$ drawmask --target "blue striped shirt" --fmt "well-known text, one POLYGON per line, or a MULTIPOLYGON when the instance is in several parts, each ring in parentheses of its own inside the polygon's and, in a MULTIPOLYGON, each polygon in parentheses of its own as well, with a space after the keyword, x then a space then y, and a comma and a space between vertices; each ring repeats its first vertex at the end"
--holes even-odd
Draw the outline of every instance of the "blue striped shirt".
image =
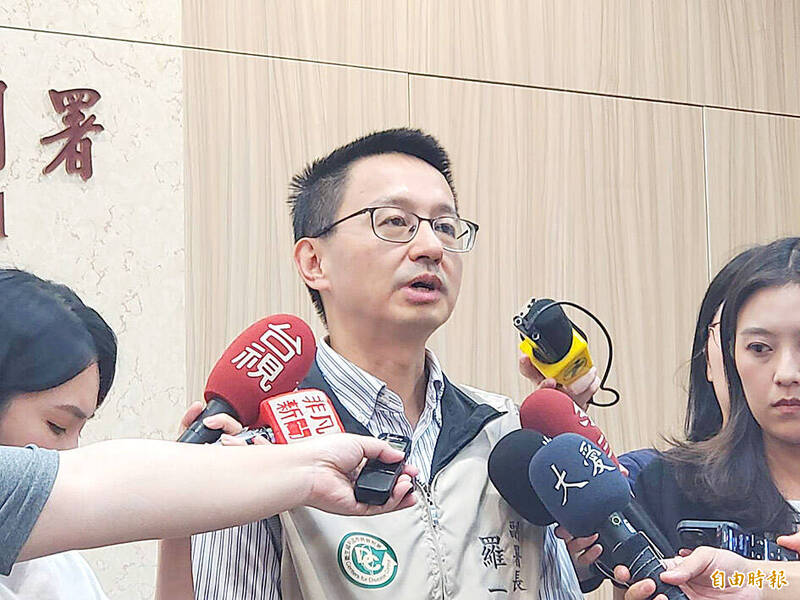
MULTIPOLYGON (((324 340, 319 343, 316 359, 323 376, 345 409, 373 435, 385 432, 407 435, 413 442, 408 462, 420 469, 419 480, 425 482, 429 480, 435 445, 441 430, 441 400, 444 389, 443 373, 436 357, 430 350, 426 350, 425 366, 428 379, 423 410, 415 427, 411 426, 405 414, 402 399, 383 382, 337 353, 324 340)), ((199 535, 192 538, 192 561, 196 598, 222 600, 280 600, 281 525, 278 518, 274 517, 243 526, 199 535)), ((545 530, 541 567, 542 579, 540 585, 539 600, 573 600, 583 598, 565 543, 554 535, 551 527, 545 530)))
POLYGON ((323 340, 318 346, 317 360, 320 370, 336 396, 349 413, 374 436, 384 432, 404 435, 412 439, 412 448, 408 462, 419 469, 418 481, 425 483, 429 480, 432 460, 436 443, 441 429, 441 400, 444 390, 444 378, 438 361, 431 351, 427 350, 425 363, 428 376, 424 407, 416 426, 412 427, 405 414, 403 402, 399 395, 389 389, 384 382, 349 361, 337 353, 323 340))

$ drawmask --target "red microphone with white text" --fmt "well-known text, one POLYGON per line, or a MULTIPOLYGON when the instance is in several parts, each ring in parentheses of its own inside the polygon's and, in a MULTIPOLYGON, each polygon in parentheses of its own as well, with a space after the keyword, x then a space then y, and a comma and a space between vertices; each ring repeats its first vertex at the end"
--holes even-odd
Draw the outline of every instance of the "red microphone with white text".
POLYGON ((210 373, 204 395, 207 405, 205 409, 179 438, 178 442, 199 443, 210 443, 219 439, 222 430, 213 430, 203 426, 203 419, 212 415, 222 413, 230 415, 247 428, 258 421, 260 405, 264 399, 295 390, 307 374, 315 358, 316 346, 312 331, 304 321, 294 315, 279 314, 264 318, 251 325, 230 344, 210 373))
MULTIPOLYGON (((567 433, 577 434, 591 441, 620 469, 620 464, 603 432, 582 409, 573 402, 571 398, 562 392, 551 388, 544 388, 536 391, 529 395, 520 407, 520 418, 523 428, 537 431, 552 438, 567 433)), ((648 541, 659 556, 673 555, 674 551, 667 539, 634 498, 632 498, 625 509, 625 516, 629 521, 648 541)), ((605 548, 595 565, 605 576, 610 576, 614 563, 605 548)), ((580 447, 586 464, 598 464, 599 455, 591 444, 585 444, 580 447)), ((581 585, 584 592, 593 591, 602 581, 593 579, 586 582, 582 581, 581 585)))
MULTIPOLYGON (((345 432, 343 426, 331 401, 325 393, 316 389, 304 389, 266 399, 261 404, 258 426, 269 427, 272 431, 275 443, 285 444, 333 433, 345 432)), ((377 438, 386 440, 392 447, 403 452, 404 459, 396 463, 384 463, 377 459, 369 459, 360 471, 355 483, 354 490, 356 499, 367 504, 382 505, 387 502, 398 479, 403 470, 411 449, 411 440, 406 436, 382 432, 377 438)))
POLYGON ((552 438, 560 434, 569 432, 578 434, 588 439, 597 445, 611 460, 619 468, 619 463, 603 433, 592 420, 571 398, 561 391, 550 388, 538 389, 528 396, 520 407, 520 419, 522 427, 526 429, 532 429, 552 438))

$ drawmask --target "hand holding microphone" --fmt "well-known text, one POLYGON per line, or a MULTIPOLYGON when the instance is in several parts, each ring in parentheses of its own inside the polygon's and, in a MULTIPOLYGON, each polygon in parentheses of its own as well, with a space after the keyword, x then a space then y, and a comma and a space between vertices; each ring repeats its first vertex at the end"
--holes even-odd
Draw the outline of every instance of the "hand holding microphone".
POLYGON ((376 459, 384 463, 398 463, 405 458, 402 451, 392 447, 388 442, 374 437, 336 433, 290 445, 286 449, 309 455, 312 465, 309 475, 310 487, 306 504, 327 512, 349 515, 368 516, 405 508, 415 504, 412 480, 418 473, 418 468, 405 464, 386 503, 378 506, 357 501, 354 491, 354 482, 360 470, 369 459, 376 459))
MULTIPOLYGON (((248 444, 261 445, 269 443, 263 436, 257 435, 244 439, 232 437, 242 431, 243 427, 270 428, 275 444, 279 446, 345 432, 333 404, 324 392, 314 389, 296 389, 308 372, 315 358, 316 347, 313 335, 307 324, 293 315, 273 315, 251 325, 230 344, 209 375, 205 393, 207 404, 201 413, 199 403, 188 410, 183 423, 189 427, 177 441, 202 444, 216 441, 224 432, 223 445, 238 446, 248 444)), ((384 463, 399 463, 406 458, 383 461, 383 457, 393 455, 395 451, 385 454, 386 443, 369 437, 347 435, 327 443, 317 442, 310 446, 302 445, 299 455, 311 453, 310 458, 315 459, 315 448, 322 449, 324 457, 348 443, 351 454, 338 455, 340 459, 321 464, 320 479, 313 479, 317 490, 333 467, 334 480, 319 501, 329 512, 334 505, 345 514, 372 514, 410 505, 414 500, 403 500, 411 490, 410 477, 418 472, 412 467, 398 466, 393 475, 392 484, 384 489, 379 503, 372 497, 372 508, 359 501, 350 480, 348 492, 344 492, 335 482, 349 477, 365 458, 384 463), (359 448, 359 461, 351 465, 347 459, 359 448)))
POLYGON ((295 315, 279 314, 264 318, 251 325, 230 344, 210 373, 204 394, 207 405, 177 441, 192 443, 210 443, 219 439, 222 431, 207 427, 203 422, 207 417, 220 414, 228 415, 244 426, 249 426, 257 422, 261 401, 266 398, 294 390, 307 374, 315 358, 316 347, 313 335, 308 325, 295 315))
POLYGON ((627 515, 632 501, 630 489, 624 477, 598 446, 582 436, 572 433, 566 433, 558 436, 534 455, 529 464, 528 474, 531 485, 543 504, 558 522, 576 535, 584 537, 599 533, 598 541, 603 545, 606 563, 627 566, 634 582, 650 578, 656 582, 656 593, 662 593, 670 600, 686 600, 686 596, 679 588, 664 583, 658 576, 665 571, 665 566, 646 535, 632 525, 627 515))
POLYGON ((615 389, 604 386, 612 364, 613 352, 611 336, 604 324, 590 311, 578 304, 566 301, 557 301, 547 298, 531 299, 523 311, 514 318, 514 326, 518 331, 521 339, 519 347, 523 354, 519 361, 520 373, 541 388, 557 388, 566 392, 585 411, 590 404, 607 407, 616 404, 620 397, 615 389), (599 378, 589 353, 585 333, 564 314, 562 305, 579 309, 593 320, 604 334, 608 343, 608 360, 603 377, 599 378), (599 389, 611 393, 614 397, 613 402, 600 404, 592 398, 599 389))
POLYGON ((520 420, 523 428, 538 431, 552 438, 563 433, 575 433, 587 438, 597 445, 613 462, 616 467, 620 466, 617 458, 614 454, 606 437, 589 416, 564 393, 554 389, 539 389, 528 396, 520 407, 520 420))
POLYGON ((520 374, 536 385, 537 389, 560 389, 565 393, 579 406, 584 410, 588 410, 589 402, 601 386, 601 381, 594 366, 582 376, 567 386, 560 385, 556 379, 546 377, 536 368, 527 355, 519 356, 518 366, 520 374))
MULTIPOLYGON (((712 576, 717 570, 725 573, 748 572, 766 568, 768 564, 779 564, 747 559, 730 551, 707 547, 699 547, 686 556, 664 560, 667 569, 661 576, 661 580, 669 584, 682 585, 689 600, 759 600, 766 599, 761 589, 754 586, 715 588, 712 584, 712 576)), ((632 585, 625 593, 625 600, 648 600, 655 591, 655 581, 646 579, 632 585)), ((627 568, 620 566, 615 569, 615 578, 624 583, 631 578, 627 568)), ((653 598, 653 600, 664 600, 664 595, 653 598)))
MULTIPOLYGON (((620 466, 604 434, 588 416, 566 395, 554 389, 540 389, 528 396, 520 408, 520 420, 524 429, 510 433, 500 440, 491 453, 488 464, 490 479, 503 497, 518 513, 531 523, 544 526, 557 521, 540 499, 531 480, 520 476, 520 472, 525 472, 534 458, 550 439, 569 432, 583 436, 593 443, 625 474, 624 467, 620 466)), ((579 566, 587 566, 595 563, 609 576, 615 563, 609 562, 609 555, 603 553, 602 539, 593 532, 576 538, 562 522, 554 533, 564 540, 575 564, 579 566)), ((672 555, 672 550, 667 540, 634 499, 630 499, 626 509, 627 518, 637 530, 643 532, 646 537, 661 554, 672 555)), ((596 578, 585 578, 581 583, 586 593, 602 582, 596 578)))
POLYGON ((519 361, 519 369, 522 375, 534 382, 539 387, 555 388, 559 386, 569 394, 582 408, 586 409, 595 392, 599 389, 601 383, 589 353, 585 335, 565 314, 559 303, 547 298, 532 300, 527 306, 514 320, 514 324, 519 332, 521 340, 519 347, 523 354, 519 361))
MULTIPOLYGON (((270 442, 262 435, 255 434, 247 439, 235 436, 243 434, 244 427, 230 415, 220 413, 203 418, 202 422, 208 429, 217 430, 221 433, 219 440, 222 446, 235 446, 255 444, 260 445, 267 444, 270 442)), ((200 416, 206 405, 200 401, 195 401, 188 407, 181 420, 179 436, 200 416)))
MULTIPOLYGON (((418 468, 405 464, 386 502, 379 505, 371 505, 357 501, 353 488, 353 483, 360 469, 368 459, 377 459, 387 463, 397 463, 405 456, 386 442, 372 437, 348 434, 339 425, 331 432, 336 435, 318 434, 304 438, 303 443, 279 438, 273 446, 277 452, 289 452, 284 463, 287 469, 299 469, 306 484, 302 503, 334 514, 366 516, 385 513, 409 507, 415 503, 412 480, 418 473, 418 468), (282 449, 286 444, 290 444, 289 448, 282 449)), ((222 432, 221 444, 225 446, 270 445, 265 437, 258 435, 247 440, 236 436, 244 428, 228 414, 217 414, 204 418, 205 427, 222 432)), ((186 427, 196 419, 203 409, 202 403, 198 401, 191 405, 182 419, 182 426, 186 427)), ((277 403, 282 398, 305 394, 310 398, 318 398, 320 393, 329 404, 328 396, 317 390, 302 390, 276 397, 277 403)), ((275 433, 281 428, 273 423, 275 433)), ((268 399, 263 401, 265 407, 268 399)))

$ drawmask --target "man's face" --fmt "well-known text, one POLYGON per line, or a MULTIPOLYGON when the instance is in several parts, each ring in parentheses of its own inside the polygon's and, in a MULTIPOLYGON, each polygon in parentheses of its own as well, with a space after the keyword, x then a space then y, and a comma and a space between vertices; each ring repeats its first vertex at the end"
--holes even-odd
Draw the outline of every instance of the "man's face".
MULTIPOLYGON (((445 250, 427 222, 421 221, 416 236, 408 243, 397 243, 379 239, 373 232, 369 212, 338 224, 331 233, 320 240, 320 262, 326 285, 322 292, 328 322, 390 328, 393 335, 428 336, 449 318, 459 293, 462 271, 462 260, 459 254, 445 250)), ((351 166, 335 220, 371 206, 397 206, 427 218, 456 214, 453 194, 441 173, 424 161, 404 154, 384 154, 361 159, 351 166)))

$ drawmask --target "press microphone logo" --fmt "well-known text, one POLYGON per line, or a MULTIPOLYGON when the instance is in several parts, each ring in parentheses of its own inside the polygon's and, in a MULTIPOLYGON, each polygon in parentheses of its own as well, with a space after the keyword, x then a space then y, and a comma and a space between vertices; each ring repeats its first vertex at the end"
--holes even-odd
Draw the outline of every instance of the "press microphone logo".
POLYGON ((594 477, 604 472, 613 471, 617 468, 613 465, 608 465, 603 462, 602 458, 603 454, 598 449, 594 448, 586 442, 581 442, 579 449, 580 454, 584 457, 583 464, 588 467, 591 464, 593 470, 592 475, 594 477))
POLYGON ((302 354, 302 340, 300 336, 292 338, 287 331, 292 326, 288 323, 275 324, 271 322, 264 333, 255 341, 250 343, 241 353, 231 360, 237 370, 247 367, 247 377, 261 377, 260 386, 264 392, 269 392, 274 382, 291 359, 302 354))
POLYGON ((582 488, 588 484, 588 480, 586 481, 575 482, 571 483, 566 481, 567 474, 566 470, 560 471, 555 464, 551 464, 551 469, 556 476, 557 480, 554 489, 563 491, 562 507, 566 505, 568 500, 568 488, 582 488))
POLYGON ((577 378, 581 371, 587 368, 587 361, 584 357, 580 357, 567 367, 566 374, 566 378, 573 379, 577 378))
POLYGON ((574 413, 578 418, 579 424, 583 427, 591 427, 596 426, 592 420, 577 404, 573 403, 573 407, 574 413))
POLYGON ((268 398, 263 401, 260 408, 261 421, 267 423, 272 430, 276 443, 282 444, 290 443, 312 437, 345 431, 331 401, 323 392, 315 389, 304 389, 268 398))

